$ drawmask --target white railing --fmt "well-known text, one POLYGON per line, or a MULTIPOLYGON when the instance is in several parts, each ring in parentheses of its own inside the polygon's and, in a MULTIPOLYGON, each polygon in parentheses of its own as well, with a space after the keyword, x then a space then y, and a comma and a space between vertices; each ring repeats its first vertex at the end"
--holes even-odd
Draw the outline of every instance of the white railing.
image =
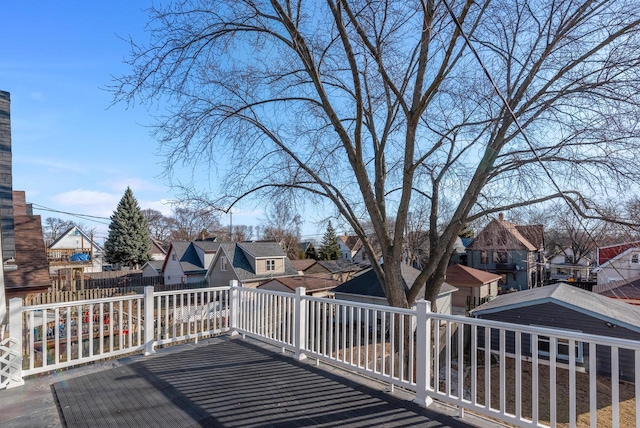
POLYGON ((297 359, 311 358, 339 366, 414 392, 416 402, 426 406, 434 399, 457 405, 462 413, 466 409, 518 426, 619 426, 640 425, 640 342, 551 329, 431 313, 429 302, 419 301, 412 310, 307 296, 303 287, 294 294, 238 287, 234 286, 153 293, 152 287, 146 287, 145 294, 35 306, 22 306, 20 299, 11 299, 9 337, 0 347, 0 388, 18 386, 25 376, 134 352, 152 353, 157 346, 229 332, 249 336, 291 351, 297 359))

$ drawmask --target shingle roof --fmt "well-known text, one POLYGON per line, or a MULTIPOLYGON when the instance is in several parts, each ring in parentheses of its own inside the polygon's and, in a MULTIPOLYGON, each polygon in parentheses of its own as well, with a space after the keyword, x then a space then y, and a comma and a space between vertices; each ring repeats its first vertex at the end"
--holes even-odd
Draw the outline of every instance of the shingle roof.
MULTIPOLYGON (((376 297, 385 298, 386 296, 374 270, 371 268, 368 270, 335 288, 333 292, 340 293, 351 294, 376 297)), ((407 291, 409 286, 414 282, 420 271, 403 263, 401 267, 405 291, 407 291)), ((458 289, 445 282, 440 288, 439 295, 453 292, 458 289)))
POLYGON ((249 281, 262 278, 266 279, 278 276, 298 276, 298 272, 293 266, 291 262, 282 249, 277 243, 263 242, 257 242, 255 243, 221 243, 220 248, 227 257, 229 264, 234 270, 239 281, 249 281), (246 249, 250 249, 254 252, 249 254, 255 255, 256 253, 261 255, 258 257, 284 257, 284 264, 285 272, 276 274, 270 272, 267 274, 257 275, 253 269, 245 254, 246 249))
POLYGON ((326 260, 318 261, 318 263, 332 273, 353 272, 361 271, 364 267, 359 264, 354 264, 354 263, 344 259, 339 259, 337 260, 326 260))
POLYGON ((563 283, 557 283, 552 285, 501 295, 471 311, 473 315, 498 312, 506 310, 552 302, 587 314, 594 317, 609 320, 614 320, 618 324, 622 323, 640 331, 640 308, 617 300, 606 297, 563 283))
POLYGON ((175 241, 170 244, 176 254, 176 256, 184 273, 195 273, 206 269, 203 265, 192 243, 187 241, 175 241))
POLYGON ((39 215, 29 216, 14 216, 15 246, 15 258, 18 269, 14 271, 9 271, 5 272, 5 284, 8 289, 23 289, 49 287, 51 284, 49 273, 49 265, 45 249, 42 231, 41 218, 39 215))
POLYGON ((476 269, 458 264, 447 267, 446 273, 446 282, 454 286, 478 287, 501 279, 501 276, 496 274, 476 269))
POLYGON ((362 243, 360 239, 357 235, 351 235, 347 236, 341 236, 339 237, 348 248, 353 251, 358 251, 362 245, 362 243))
POLYGON ((292 264, 296 270, 300 271, 304 271, 312 266, 317 263, 317 261, 313 259, 300 259, 296 260, 291 260, 292 264))
MULTIPOLYGON (((304 275, 302 276, 275 278, 270 282, 274 281, 280 283, 294 292, 299 287, 304 287, 309 291, 315 291, 330 290, 341 284, 340 281, 334 280, 325 276, 304 275)), ((267 283, 260 285, 262 286, 267 283)))
POLYGON ((286 257, 286 254, 282 248, 278 243, 274 242, 245 242, 236 244, 240 247, 246 252, 251 255, 255 258, 276 257, 286 257))
POLYGON ((631 242, 603 247, 598 248, 597 253, 598 265, 601 265, 616 257, 622 253, 632 248, 640 248, 640 241, 634 241, 636 242, 631 242))
POLYGON ((194 241, 193 244, 201 249, 206 252, 216 252, 221 244, 219 242, 211 241, 194 241))

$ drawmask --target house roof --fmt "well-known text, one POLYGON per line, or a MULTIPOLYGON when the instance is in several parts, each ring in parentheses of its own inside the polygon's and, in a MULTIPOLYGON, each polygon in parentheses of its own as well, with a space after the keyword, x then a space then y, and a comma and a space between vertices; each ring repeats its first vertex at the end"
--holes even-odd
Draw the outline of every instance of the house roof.
MULTIPOLYGON (((220 257, 219 254, 225 254, 230 265, 234 271, 238 280, 244 282, 255 280, 271 278, 275 276, 297 276, 298 272, 293 266, 290 259, 286 255, 278 243, 264 242, 257 242, 255 243, 221 243, 218 251, 215 256, 216 260, 220 257), (259 258, 278 257, 283 257, 285 272, 276 275, 272 272, 259 275, 255 273, 251 264, 247 258, 247 254, 255 256, 256 253, 260 254, 259 258), (246 249, 251 249, 254 253, 249 253, 245 254, 246 249)), ((214 266, 215 261, 211 264, 210 269, 214 266)))
POLYGON ((509 243, 515 244, 526 249, 528 251, 537 251, 543 247, 544 239, 542 225, 520 226, 500 218, 491 221, 480 233, 467 248, 474 250, 482 249, 486 246, 492 248, 496 247, 495 240, 492 235, 499 234, 503 231, 507 235, 501 236, 501 238, 507 241, 498 245, 507 245, 506 249, 516 249, 507 247, 509 243), (510 236, 512 240, 506 240, 510 236), (494 242, 494 244, 489 244, 489 242, 494 242))
POLYGON ((593 291, 600 295, 612 298, 636 300, 640 300, 640 276, 636 276, 631 278, 615 281, 605 284, 596 286, 593 291), (601 291, 594 291, 599 287, 605 288, 601 291))
POLYGON ((475 316, 548 303, 554 303, 576 311, 630 328, 640 332, 640 308, 635 306, 572 286, 565 283, 557 283, 552 285, 516 292, 501 295, 490 301, 473 309, 470 313, 475 316))
POLYGON ((201 249, 206 253, 215 253, 218 249, 221 243, 213 241, 208 241, 204 240, 206 241, 194 241, 193 244, 201 249))
POLYGON ((602 265, 610 260, 615 258, 624 252, 632 248, 640 248, 640 241, 634 241, 636 242, 631 242, 613 245, 605 247, 598 248, 597 253, 597 257, 598 265, 602 265))
POLYGON ((313 259, 298 259, 296 260, 291 260, 292 264, 297 271, 304 271, 308 269, 317 263, 317 261, 313 259))
POLYGON ((49 265, 45 248, 42 230, 41 217, 37 215, 14 216, 15 246, 15 263, 19 268, 14 271, 6 271, 4 275, 5 279, 5 285, 7 289, 23 289, 49 287, 51 284, 49 273, 49 265))
MULTIPOLYGON (((188 241, 175 241, 170 243, 168 254, 171 254, 173 249, 180 264, 182 270, 185 274, 189 273, 194 274, 202 271, 206 271, 206 269, 203 265, 192 243, 188 241)), ((163 262, 162 270, 164 270, 170 258, 168 256, 163 262)))
POLYGON ((446 271, 446 282, 457 287, 463 286, 468 287, 478 287, 501 279, 501 276, 496 274, 457 264, 448 267, 446 271))
POLYGON ((92 243, 94 247, 95 247, 99 250, 102 250, 102 247, 99 245, 77 226, 74 225, 69 228, 63 233, 55 240, 49 245, 49 248, 55 248, 58 243, 75 229, 77 229, 82 236, 88 241, 92 243))
POLYGON ((339 238, 350 250, 355 251, 357 252, 363 244, 359 237, 356 235, 350 235, 348 236, 340 236, 339 238))
MULTIPOLYGON (((373 269, 369 268, 368 270, 346 282, 340 285, 333 290, 336 293, 342 293, 383 298, 387 298, 378 279, 373 269)), ((408 291, 408 286, 414 282, 420 272, 419 270, 403 263, 402 262, 401 267, 403 280, 405 291, 408 291)), ((445 282, 443 283, 439 292, 439 296, 456 291, 458 289, 445 282)))
POLYGON ((276 278, 262 284, 257 288, 261 288, 267 284, 274 282, 277 282, 293 291, 294 291, 299 287, 305 287, 307 291, 319 291, 330 290, 341 284, 341 282, 325 276, 303 275, 305 276, 286 277, 276 278))
POLYGON ((166 256, 166 250, 164 247, 163 243, 158 240, 151 238, 151 244, 152 242, 151 249, 151 253, 158 254, 165 254, 166 256))
POLYGON ((330 272, 335 273, 352 272, 356 272, 362 270, 363 266, 359 264, 356 264, 348 260, 342 259, 336 260, 323 260, 316 262, 325 268, 330 272))
POLYGON ((286 257, 286 254, 282 248, 278 243, 274 242, 243 242, 237 244, 244 251, 255 258, 283 257, 286 257))
POLYGON ((163 266, 164 260, 150 260, 145 263, 141 268, 141 270, 144 270, 145 266, 149 266, 156 270, 156 271, 161 272, 163 266))

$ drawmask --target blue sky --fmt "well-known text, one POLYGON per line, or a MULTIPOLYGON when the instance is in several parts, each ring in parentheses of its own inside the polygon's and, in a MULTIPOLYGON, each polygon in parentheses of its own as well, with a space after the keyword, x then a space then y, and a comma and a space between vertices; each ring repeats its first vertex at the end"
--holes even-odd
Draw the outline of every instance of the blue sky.
MULTIPOLYGON (((26 191, 28 202, 62 211, 109 218, 126 188, 130 186, 142 208, 155 208, 168 215, 172 209, 168 203, 176 197, 162 177, 162 158, 155 155, 157 145, 144 125, 152 122, 148 112, 142 106, 127 110, 123 104, 110 107, 112 97, 104 88, 110 84, 110 76, 128 72, 122 61, 129 51, 128 44, 119 37, 145 42, 147 38, 144 28, 147 18, 144 8, 152 3, 146 1, 114 0, 108 2, 38 1, 4 1, 0 31, 0 89, 11 93, 12 146, 13 154, 13 188, 26 191)), ((233 214, 233 224, 258 224, 262 215, 259 210, 249 207, 233 214)), ((107 225, 74 218, 99 229, 106 236, 107 225)), ((43 217, 73 218, 57 213, 34 210, 43 217)))

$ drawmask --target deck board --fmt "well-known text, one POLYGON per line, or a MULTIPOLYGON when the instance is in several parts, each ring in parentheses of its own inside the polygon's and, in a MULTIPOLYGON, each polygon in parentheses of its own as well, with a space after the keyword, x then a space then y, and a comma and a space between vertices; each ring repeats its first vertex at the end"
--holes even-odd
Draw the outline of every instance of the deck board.
POLYGON ((229 340, 224 342, 152 358, 52 384, 64 422, 69 427, 83 426, 144 427, 170 426, 175 427, 205 426, 228 427, 300 427, 305 426, 376 427, 470 427, 463 420, 438 413, 357 382, 242 340, 229 340))

